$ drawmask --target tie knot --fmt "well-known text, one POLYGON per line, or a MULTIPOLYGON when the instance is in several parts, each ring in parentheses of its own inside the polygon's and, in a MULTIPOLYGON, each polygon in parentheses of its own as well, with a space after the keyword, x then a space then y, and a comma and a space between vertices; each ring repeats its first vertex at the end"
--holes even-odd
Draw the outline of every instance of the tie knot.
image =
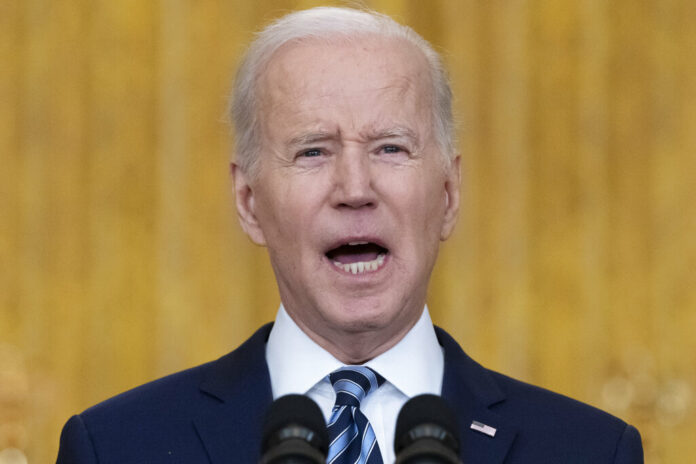
POLYGON ((336 370, 329 374, 329 378, 336 394, 336 405, 343 405, 359 407, 362 400, 371 392, 375 390, 384 383, 385 379, 371 368, 363 366, 345 366, 336 370))

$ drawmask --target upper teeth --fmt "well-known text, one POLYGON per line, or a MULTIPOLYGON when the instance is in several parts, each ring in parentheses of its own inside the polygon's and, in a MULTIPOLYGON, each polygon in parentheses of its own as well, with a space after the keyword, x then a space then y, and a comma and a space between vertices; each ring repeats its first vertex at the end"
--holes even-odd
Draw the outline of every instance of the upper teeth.
POLYGON ((366 241, 357 241, 355 242, 350 242, 347 244, 351 246, 360 245, 364 245, 370 243, 366 241))
POLYGON ((344 270, 353 274, 357 274, 371 271, 375 271, 383 265, 385 258, 385 254, 379 254, 377 258, 373 260, 366 262, 358 262, 343 264, 334 260, 333 263, 334 265, 344 270))

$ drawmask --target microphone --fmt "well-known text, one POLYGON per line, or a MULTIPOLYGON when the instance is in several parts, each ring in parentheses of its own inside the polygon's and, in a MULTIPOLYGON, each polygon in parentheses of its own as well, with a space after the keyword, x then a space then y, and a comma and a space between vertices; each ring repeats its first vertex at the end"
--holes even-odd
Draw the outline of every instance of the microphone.
POLYGON ((273 402, 267 413, 263 430, 260 464, 325 464, 328 447, 328 433, 324 418, 317 404, 308 397, 297 394, 291 394, 279 398, 273 402))
POLYGON ((394 447, 396 458, 395 464, 460 464, 459 455, 459 430, 456 418, 445 401, 441 397, 430 394, 423 394, 415 397, 406 402, 397 417, 394 447))

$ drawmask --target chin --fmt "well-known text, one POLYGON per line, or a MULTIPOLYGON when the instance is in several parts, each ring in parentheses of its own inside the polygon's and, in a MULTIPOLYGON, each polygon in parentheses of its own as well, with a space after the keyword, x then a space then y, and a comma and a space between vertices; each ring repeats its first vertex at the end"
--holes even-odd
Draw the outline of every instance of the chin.
POLYGON ((364 305, 354 304, 335 309, 333 320, 338 330, 354 333, 358 333, 372 331, 379 331, 394 323, 395 315, 383 310, 384 306, 364 305))
POLYGON ((342 323, 342 329, 347 332, 354 333, 376 332, 381 330, 385 328, 389 324, 385 324, 381 318, 360 318, 351 320, 342 323))

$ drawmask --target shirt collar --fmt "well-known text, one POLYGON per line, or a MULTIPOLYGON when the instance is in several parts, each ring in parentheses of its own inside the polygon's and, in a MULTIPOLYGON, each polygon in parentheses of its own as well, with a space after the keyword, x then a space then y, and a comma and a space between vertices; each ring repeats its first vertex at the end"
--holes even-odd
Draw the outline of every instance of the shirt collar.
POLYGON ((269 369, 272 390, 274 399, 284 395, 293 393, 304 394, 329 373, 344 365, 305 334, 289 316, 281 303, 266 346, 266 358, 269 369))
POLYGON ((411 330, 392 348, 365 364, 378 372, 398 389, 408 397, 428 393, 437 395, 441 394, 444 369, 444 355, 441 347, 438 342, 433 325, 426 305, 420 318, 411 330))
MULTIPOLYGON (((340 361, 308 337, 289 316, 281 304, 266 346, 266 355, 274 398, 293 393, 305 394, 316 384, 320 382, 331 372, 344 365, 340 361)), ((408 397, 425 393, 440 394, 444 369, 444 356, 438 341, 426 306, 420 318, 411 330, 392 348, 366 363, 408 397)))

